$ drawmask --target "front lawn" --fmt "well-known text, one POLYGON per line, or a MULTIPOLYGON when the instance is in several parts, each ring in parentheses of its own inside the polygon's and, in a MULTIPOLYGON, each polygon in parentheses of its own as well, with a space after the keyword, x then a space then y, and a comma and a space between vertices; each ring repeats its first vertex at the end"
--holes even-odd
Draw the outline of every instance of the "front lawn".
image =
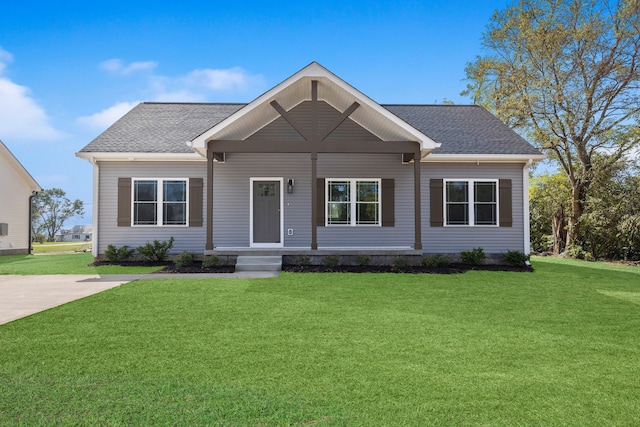
POLYGON ((6 255, 0 256, 0 275, 37 275, 60 274, 102 275, 107 274, 146 274, 163 268, 165 266, 148 266, 124 267, 117 265, 106 265, 95 267, 90 265, 93 261, 93 257, 91 253, 75 253, 71 254, 54 254, 32 255, 6 255))
POLYGON ((45 243, 34 242, 32 245, 34 254, 55 253, 85 252, 89 251, 90 253, 92 244, 91 242, 43 242, 45 243))
POLYGON ((640 268, 536 258, 534 274, 474 271, 456 275, 283 273, 278 279, 173 279, 136 281, 0 327, 0 425, 230 425, 234 426, 469 425, 635 425, 640 417, 638 374, 640 317, 640 268))

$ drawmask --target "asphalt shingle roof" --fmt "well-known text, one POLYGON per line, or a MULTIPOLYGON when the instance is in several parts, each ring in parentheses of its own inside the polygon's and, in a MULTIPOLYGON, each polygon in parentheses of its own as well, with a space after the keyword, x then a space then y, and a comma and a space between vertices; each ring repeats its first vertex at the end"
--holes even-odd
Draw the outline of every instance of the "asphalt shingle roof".
POLYGON ((82 149, 81 152, 107 152, 166 153, 189 153, 194 152, 186 143, 215 125, 247 104, 169 103, 140 103, 82 149))
POLYGON ((382 105, 387 109, 435 141, 443 145, 433 153, 444 154, 528 154, 535 155, 541 153, 519 135, 484 108, 476 105, 382 105))
MULTIPOLYGON (((193 150, 185 143, 192 140, 240 109, 247 104, 213 103, 140 103, 81 150, 81 152, 102 152, 173 153, 189 153, 193 150)), ((441 145, 434 153, 443 154, 514 154, 535 155, 540 154, 538 150, 482 107, 473 105, 381 105, 385 108, 441 145)))

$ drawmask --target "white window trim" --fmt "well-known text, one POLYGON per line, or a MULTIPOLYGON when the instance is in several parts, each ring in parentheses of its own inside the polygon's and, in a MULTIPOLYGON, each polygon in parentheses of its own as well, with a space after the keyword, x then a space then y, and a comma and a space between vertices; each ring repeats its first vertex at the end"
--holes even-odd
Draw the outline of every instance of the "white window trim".
POLYGON ((500 206, 499 199, 500 188, 499 185, 499 179, 487 179, 475 178, 471 179, 467 178, 462 178, 458 179, 444 179, 443 182, 443 227, 463 227, 498 228, 500 216, 499 211, 500 206), (447 182, 466 182, 468 185, 468 195, 469 217, 469 224, 448 224, 447 207, 447 182), (475 209, 474 192, 473 194, 475 182, 491 182, 495 184, 496 194, 496 224, 475 224, 475 209))
POLYGON ((170 177, 161 178, 147 177, 133 177, 131 180, 131 227, 144 228, 155 228, 159 227, 166 228, 184 228, 189 227, 189 202, 190 198, 189 189, 189 178, 184 178, 178 177, 174 178, 170 177), (157 201, 157 224, 135 224, 134 210, 135 196, 135 181, 156 181, 158 190, 157 201), (164 197, 163 193, 164 185, 163 186, 164 181, 184 181, 186 184, 186 195, 185 224, 173 224, 163 225, 163 215, 164 197))
POLYGON ((324 203, 325 217, 325 227, 382 227, 382 178, 325 178, 325 199, 324 203), (356 211, 357 197, 352 197, 356 194, 357 188, 357 182, 364 182, 362 181, 376 182, 378 186, 378 213, 377 224, 357 224, 356 215, 356 211), (351 219, 349 224, 333 224, 329 223, 329 184, 336 181, 350 182, 350 195, 352 195, 350 202, 351 219))

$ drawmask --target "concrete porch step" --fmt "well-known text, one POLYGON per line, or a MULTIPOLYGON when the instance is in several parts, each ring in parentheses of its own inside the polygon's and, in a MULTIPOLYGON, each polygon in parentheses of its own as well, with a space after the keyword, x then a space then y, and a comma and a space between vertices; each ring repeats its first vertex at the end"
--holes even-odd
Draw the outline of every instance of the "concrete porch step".
POLYGON ((240 255, 237 258, 235 268, 236 271, 281 271, 282 267, 282 256, 268 256, 240 255))

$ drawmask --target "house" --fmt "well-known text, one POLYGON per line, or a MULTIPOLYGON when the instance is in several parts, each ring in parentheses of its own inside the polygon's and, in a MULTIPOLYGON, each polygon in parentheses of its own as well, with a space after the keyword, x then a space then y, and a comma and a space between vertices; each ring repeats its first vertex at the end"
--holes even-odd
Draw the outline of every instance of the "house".
POLYGON ((56 241, 61 242, 74 242, 78 243, 89 242, 92 240, 92 226, 88 225, 75 225, 72 229, 68 230, 62 230, 60 234, 56 236, 56 241))
POLYGON ((94 256, 102 256, 108 244, 136 246, 152 240, 175 238, 174 251, 205 253, 260 251, 288 254, 322 251, 393 251, 405 253, 454 253, 480 246, 490 255, 515 250, 529 253, 528 172, 530 164, 543 158, 541 153, 482 107, 473 105, 380 105, 320 65, 314 62, 248 104, 212 103, 141 103, 76 154, 94 165, 94 256))
POLYGON ((30 252, 31 244, 31 208, 32 198, 42 189, 38 184, 1 140, 0 142, 0 255, 13 254, 25 254, 30 252))

